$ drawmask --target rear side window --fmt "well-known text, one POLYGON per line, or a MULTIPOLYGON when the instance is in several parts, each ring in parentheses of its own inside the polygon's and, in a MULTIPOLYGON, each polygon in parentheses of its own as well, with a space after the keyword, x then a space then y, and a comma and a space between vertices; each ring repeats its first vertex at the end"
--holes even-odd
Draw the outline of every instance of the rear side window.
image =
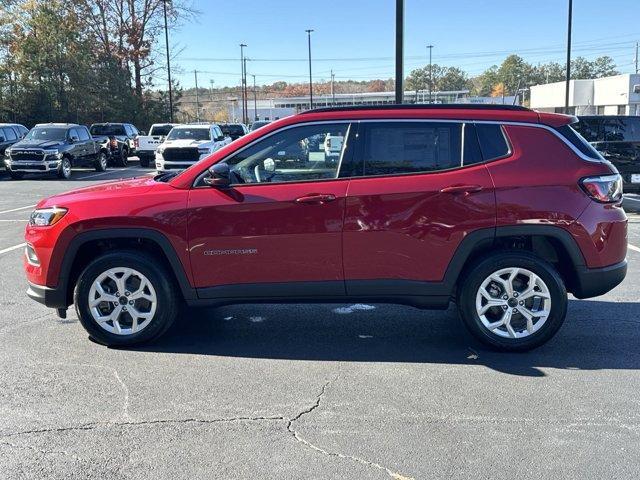
POLYGON ((17 138, 17 136, 13 129, 9 127, 6 127, 2 129, 4 133, 5 140, 9 141, 18 139, 17 138))
POLYGON ((593 146, 589 143, 576 131, 569 125, 564 125, 564 126, 556 128, 557 131, 585 156, 594 160, 603 160, 602 156, 598 152, 593 146))
POLYGON ((462 123, 414 122, 377 122, 367 125, 366 129, 363 155, 364 159, 364 176, 403 174, 436 171, 460 167, 462 163, 461 145, 462 141, 462 123))
POLYGON ((79 135, 79 139, 83 141, 86 141, 90 139, 90 137, 86 128, 87 127, 80 127, 76 129, 79 135))
POLYGON ((484 161, 488 161, 507 156, 510 152, 510 148, 502 128, 499 124, 489 124, 477 123, 475 126, 482 155, 484 161))
POLYGON ((173 127, 172 125, 152 125, 150 133, 149 131, 149 135, 155 135, 166 136, 170 132, 173 127))

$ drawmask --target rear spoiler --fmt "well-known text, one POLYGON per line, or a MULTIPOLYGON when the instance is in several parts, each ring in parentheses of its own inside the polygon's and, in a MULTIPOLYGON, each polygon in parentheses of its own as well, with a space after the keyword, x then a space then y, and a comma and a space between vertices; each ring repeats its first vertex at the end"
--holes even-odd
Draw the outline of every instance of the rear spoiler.
POLYGON ((580 120, 574 115, 570 115, 554 113, 536 112, 538 115, 539 123, 547 125, 556 128, 576 123, 580 120))

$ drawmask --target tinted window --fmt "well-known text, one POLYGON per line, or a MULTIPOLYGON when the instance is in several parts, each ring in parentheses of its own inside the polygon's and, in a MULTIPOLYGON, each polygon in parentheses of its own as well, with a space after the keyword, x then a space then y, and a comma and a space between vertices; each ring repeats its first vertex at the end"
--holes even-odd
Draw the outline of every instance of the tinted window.
POLYGON ((245 134, 244 130, 242 126, 243 125, 236 124, 234 125, 221 125, 221 129, 224 134, 229 135, 241 136, 245 134))
POLYGON ((80 127, 76 129, 78 133, 80 141, 86 141, 90 139, 89 133, 85 127, 80 127))
POLYGON ((210 140, 210 129, 201 127, 190 128, 186 127, 177 127, 172 129, 167 137, 168 140, 188 139, 198 141, 203 141, 210 140))
POLYGON ((480 147, 483 159, 486 161, 506 156, 509 154, 510 149, 501 126, 496 124, 489 124, 477 123, 475 126, 480 147))
POLYGON ((174 126, 168 125, 155 125, 151 127, 149 134, 150 135, 154 135, 165 136, 170 132, 173 127, 174 126))
POLYGON ((604 118, 602 125, 604 141, 622 141, 629 142, 633 141, 638 142, 640 141, 640 117, 613 117, 613 118, 604 118))
POLYGON ((338 178, 339 167, 346 147, 346 137, 350 126, 346 122, 336 124, 320 124, 300 126, 286 129, 269 136, 240 152, 226 162, 231 166, 234 183, 259 183, 290 182, 338 178))
POLYGON ((382 122, 369 124, 366 128, 364 150, 364 176, 384 175, 425 172, 443 170, 461 166, 461 148, 462 124, 429 122, 382 122))
POLYGON ((73 128, 69 130, 69 138, 75 138, 80 139, 80 136, 77 129, 73 128))
POLYGON ((122 136, 126 135, 125 130, 123 125, 101 125, 97 124, 91 126, 90 131, 92 135, 106 135, 104 136, 117 135, 122 136))
POLYGON ((66 139, 67 129, 63 127, 46 127, 35 127, 27 134, 25 138, 29 140, 51 140, 62 141, 66 139))
POLYGON ((579 122, 572 125, 575 130, 581 134, 583 138, 589 142, 595 142, 601 140, 599 132, 600 129, 601 119, 593 118, 579 118, 579 122))
POLYGON ((576 131, 569 125, 565 125, 556 129, 566 139, 583 154, 589 158, 596 160, 602 160, 601 156, 594 147, 590 144, 576 131))
POLYGON ((6 127, 2 129, 4 133, 3 137, 4 135, 5 140, 9 141, 13 140, 17 140, 17 136, 15 132, 12 128, 8 127, 6 127))

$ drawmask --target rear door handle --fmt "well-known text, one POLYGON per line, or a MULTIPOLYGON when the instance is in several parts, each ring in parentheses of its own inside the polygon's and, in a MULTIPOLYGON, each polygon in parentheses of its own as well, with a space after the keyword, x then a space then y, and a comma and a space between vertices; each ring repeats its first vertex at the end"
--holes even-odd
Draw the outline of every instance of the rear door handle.
POLYGON ((452 193, 454 194, 459 193, 474 193, 478 192, 482 190, 482 186, 478 185, 452 185, 454 186, 445 187, 440 190, 440 193, 452 193))
POLYGON ((294 200, 298 203, 313 204, 322 204, 336 200, 336 196, 332 194, 309 194, 304 196, 299 197, 294 200))

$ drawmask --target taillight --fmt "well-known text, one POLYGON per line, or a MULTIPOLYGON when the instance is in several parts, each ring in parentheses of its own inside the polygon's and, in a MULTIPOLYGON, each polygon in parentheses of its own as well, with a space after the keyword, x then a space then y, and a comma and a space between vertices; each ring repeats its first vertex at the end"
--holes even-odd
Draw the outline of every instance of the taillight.
POLYGON ((111 138, 109 143, 111 148, 117 148, 117 139, 113 138, 111 138))
POLYGON ((139 142, 138 138, 135 138, 134 141, 134 147, 137 148, 139 147, 139 142))
POLYGON ((593 177, 588 177, 581 180, 581 186, 590 197, 596 201, 603 203, 611 203, 620 201, 622 199, 623 191, 623 184, 622 177, 618 174, 614 174, 610 175, 606 175, 593 177))

